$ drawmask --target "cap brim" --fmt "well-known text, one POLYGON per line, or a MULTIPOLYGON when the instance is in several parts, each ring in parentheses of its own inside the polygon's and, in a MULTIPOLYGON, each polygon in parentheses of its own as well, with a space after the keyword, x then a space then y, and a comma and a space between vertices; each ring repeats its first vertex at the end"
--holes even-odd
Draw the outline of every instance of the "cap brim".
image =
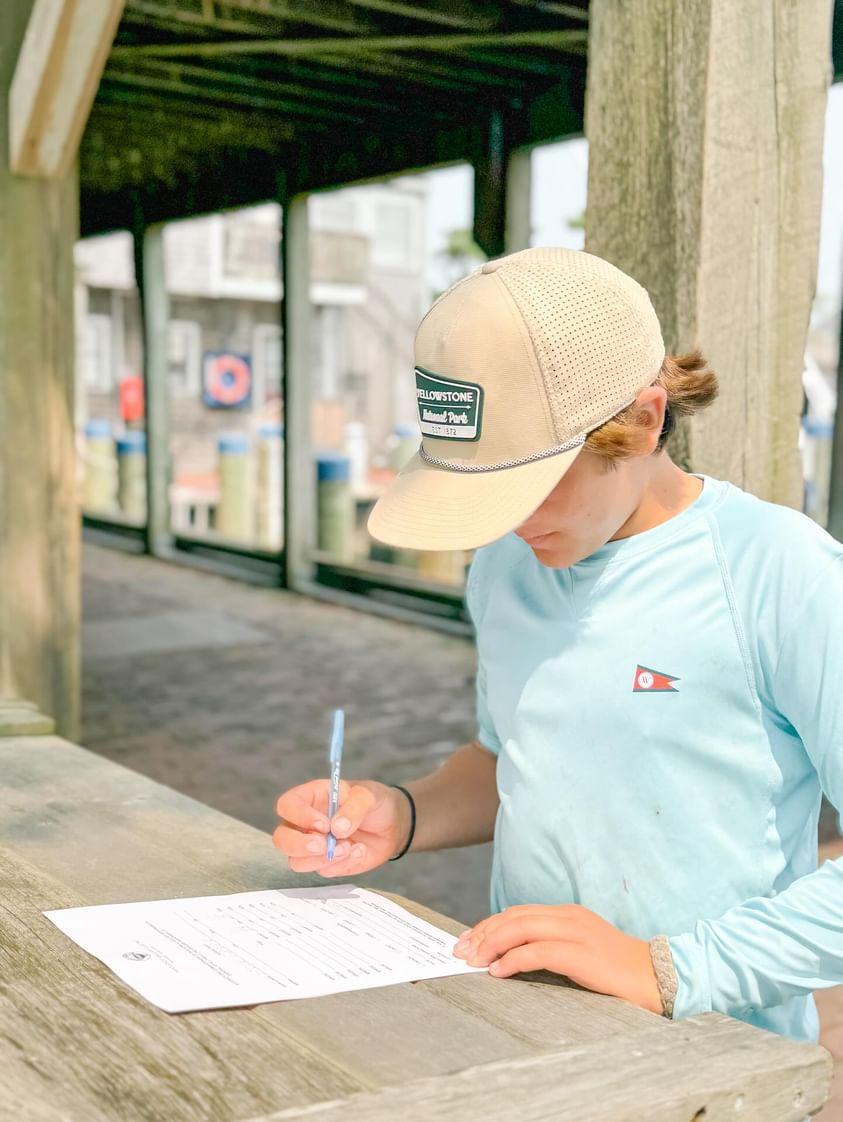
POLYGON ((396 547, 423 550, 466 550, 480 547, 498 539, 521 525, 541 504, 565 474, 584 446, 579 447, 515 467, 481 472, 460 472, 437 467, 428 463, 417 453, 398 475, 387 492, 376 503, 368 519, 367 530, 377 540, 396 547))

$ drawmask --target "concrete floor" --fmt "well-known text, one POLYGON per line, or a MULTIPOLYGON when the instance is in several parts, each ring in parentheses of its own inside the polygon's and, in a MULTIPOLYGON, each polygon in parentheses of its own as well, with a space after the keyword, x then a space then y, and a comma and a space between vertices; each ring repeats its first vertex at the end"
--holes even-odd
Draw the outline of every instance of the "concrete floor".
MULTIPOLYGON (((428 772, 473 735, 473 649, 468 641, 272 590, 260 589, 183 567, 86 545, 83 557, 83 745, 268 832, 275 825, 274 804, 279 791, 323 773, 331 709, 340 705, 347 710, 346 776, 400 782, 428 772)), ((469 923, 486 915, 490 846, 432 854, 413 855, 357 880, 407 895, 469 923)), ((825 1045, 836 1054, 838 1075, 833 1100, 819 1116, 823 1122, 843 1122, 843 986, 819 995, 825 1045)), ((843 840, 824 846, 824 856, 843 852, 843 840)))

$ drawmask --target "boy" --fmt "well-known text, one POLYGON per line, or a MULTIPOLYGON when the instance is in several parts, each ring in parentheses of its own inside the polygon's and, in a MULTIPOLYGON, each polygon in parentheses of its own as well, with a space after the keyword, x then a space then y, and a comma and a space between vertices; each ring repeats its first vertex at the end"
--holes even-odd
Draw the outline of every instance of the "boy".
POLYGON ((325 861, 327 780, 313 781, 280 796, 275 841, 296 871, 356 875, 404 853, 494 841, 490 916, 462 936, 455 953, 501 977, 541 967, 675 1018, 713 1009, 799 1039, 816 1040, 819 1027, 811 990, 843 981, 843 859, 815 868, 820 791, 843 806, 843 548, 801 514, 760 501, 726 483, 680 471, 663 449, 674 416, 706 407, 716 395, 716 379, 700 355, 667 356, 649 296, 634 281, 598 257, 561 249, 533 249, 488 262, 440 296, 417 329, 415 376, 423 446, 371 513, 372 535, 404 549, 478 549, 468 578, 467 599, 478 637, 477 736, 431 775, 398 789, 371 780, 346 785, 331 829, 341 840, 333 863, 325 861))

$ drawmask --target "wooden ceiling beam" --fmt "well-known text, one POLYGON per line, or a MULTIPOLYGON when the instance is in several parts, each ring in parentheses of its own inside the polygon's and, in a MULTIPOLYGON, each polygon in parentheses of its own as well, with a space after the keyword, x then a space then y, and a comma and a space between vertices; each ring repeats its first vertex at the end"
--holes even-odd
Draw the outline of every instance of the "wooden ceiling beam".
POLYGON ((220 113, 231 107, 247 107, 264 112, 307 120, 317 120, 363 124, 367 118, 364 114, 350 112, 336 108, 327 108, 311 105, 304 101, 294 101, 266 95, 240 87, 221 89, 219 85, 211 89, 207 84, 187 82, 176 77, 153 76, 131 72, 107 71, 104 77, 104 91, 119 85, 129 92, 138 89, 145 89, 165 95, 176 95, 184 104, 186 115, 190 114, 190 106, 194 101, 216 106, 220 113))
POLYGON ((294 24, 319 27, 334 31, 356 34, 370 34, 379 30, 378 24, 369 16, 346 0, 232 0, 213 0, 194 9, 190 9, 172 0, 127 0, 127 17, 152 17, 169 21, 173 26, 188 25, 218 31, 242 31, 264 29, 271 24, 294 24))
POLYGON ((504 20, 503 7, 498 3, 476 2, 472 0, 348 0, 352 4, 360 8, 403 18, 434 23, 441 25, 478 30, 487 30, 500 27, 504 20))
POLYGON ((507 77, 469 65, 472 60, 467 57, 460 59, 461 65, 448 67, 439 63, 424 62, 398 54, 380 53, 373 57, 368 56, 351 58, 344 54, 333 55, 329 54, 321 55, 314 60, 349 73, 361 73, 375 74, 387 78, 394 89, 397 84, 396 75, 400 75, 401 86, 414 84, 452 92, 476 93, 486 88, 504 92, 517 93, 523 89, 523 82, 516 78, 507 77))
MULTIPOLYGON (((572 65, 569 57, 561 64, 558 57, 547 59, 537 56, 520 54, 516 55, 502 52, 472 50, 461 57, 479 64, 485 63, 506 70, 552 77, 559 75, 560 65, 572 65)), ((581 40, 558 49, 553 53, 557 56, 561 54, 569 56, 587 56, 587 41, 581 40)))
POLYGON ((544 29, 527 31, 436 35, 412 35, 303 39, 297 38, 274 40, 251 39, 219 42, 194 42, 114 47, 112 57, 126 58, 149 57, 215 57, 254 54, 311 57, 315 55, 349 53, 357 56, 376 52, 412 50, 441 53, 487 46, 506 48, 535 46, 549 48, 560 48, 587 41, 587 30, 544 29))
POLYGON ((11 168, 14 173, 53 179, 63 178, 75 160, 79 144, 123 8, 124 0, 34 0, 9 91, 9 155, 11 168))
POLYGON ((289 98, 311 106, 342 109, 349 107, 367 111, 390 114, 401 110, 395 99, 368 97, 351 90, 325 90, 311 83, 279 81, 252 70, 246 72, 169 60, 146 59, 137 61, 130 66, 118 59, 110 61, 105 71, 104 78, 112 77, 130 86, 136 76, 140 85, 161 81, 166 83, 175 81, 188 89, 198 82, 205 91, 220 90, 223 97, 229 92, 257 93, 280 105, 289 98))
MULTIPOLYGON (((108 152, 114 154, 133 147, 154 150, 162 137, 152 134, 150 120, 160 124, 166 122, 167 133, 192 135, 210 142, 221 136, 238 141, 247 151, 250 146, 267 151, 274 150, 280 141, 285 142, 301 136, 301 131, 291 122, 280 120, 271 123, 264 117, 232 108, 224 117, 205 104, 197 104, 188 115, 184 111, 184 103, 176 98, 165 98, 143 91, 137 101, 144 114, 134 119, 126 111, 126 98, 117 90, 113 90, 108 101, 96 105, 83 141, 87 146, 98 131, 109 136, 108 152), (106 120, 110 126, 104 128, 106 120), (115 147, 119 137, 120 145, 115 147)), ((325 126, 314 124, 312 129, 321 131, 325 126)))
POLYGON ((578 21, 588 23, 588 10, 572 4, 558 2, 554 0, 511 0, 511 2, 523 8, 527 8, 536 13, 547 15, 561 16, 578 21))

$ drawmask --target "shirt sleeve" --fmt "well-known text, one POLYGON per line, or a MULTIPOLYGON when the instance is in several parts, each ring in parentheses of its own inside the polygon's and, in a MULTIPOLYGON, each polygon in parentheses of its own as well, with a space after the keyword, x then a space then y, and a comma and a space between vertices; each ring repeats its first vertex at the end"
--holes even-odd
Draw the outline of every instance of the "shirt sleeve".
POLYGON ((480 744, 495 755, 499 754, 501 747, 501 742, 495 731, 488 707, 486 688, 486 677, 485 668, 478 654, 478 659, 476 679, 476 702, 477 738, 480 744))
POLYGON ((482 746, 495 755, 499 753, 501 747, 488 706, 485 662, 482 656, 481 627, 484 609, 483 598, 484 583, 481 575, 482 555, 478 552, 473 560, 466 583, 466 605, 475 630, 476 655, 477 659, 475 685, 475 707, 477 730, 477 740, 482 746))
MULTIPOLYGON (((734 1014, 751 1008, 775 1006, 792 997, 843 982, 843 858, 839 858, 798 879, 775 896, 752 898, 716 919, 699 921, 692 930, 669 939, 679 985, 673 1014, 676 1018, 712 1010, 734 1014)), ((802 741, 828 799, 839 812, 843 804, 843 556, 838 556, 822 573, 782 641, 772 684, 773 701, 802 741)))

